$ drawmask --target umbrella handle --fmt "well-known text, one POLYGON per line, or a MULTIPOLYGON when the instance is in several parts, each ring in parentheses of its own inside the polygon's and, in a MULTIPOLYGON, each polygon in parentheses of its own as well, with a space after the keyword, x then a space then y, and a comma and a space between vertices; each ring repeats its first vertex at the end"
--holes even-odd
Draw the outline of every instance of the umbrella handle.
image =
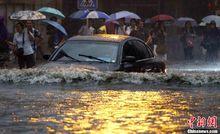
POLYGON ((87 17, 86 22, 86 26, 89 27, 89 21, 87 17))

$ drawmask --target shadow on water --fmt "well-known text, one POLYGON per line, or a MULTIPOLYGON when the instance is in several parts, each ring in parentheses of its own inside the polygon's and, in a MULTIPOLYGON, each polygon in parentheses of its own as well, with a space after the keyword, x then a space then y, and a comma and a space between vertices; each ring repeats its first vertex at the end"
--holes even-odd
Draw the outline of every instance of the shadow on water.
POLYGON ((154 87, 150 87, 147 85, 136 85, 132 84, 116 85, 95 85, 89 84, 82 89, 82 86, 64 85, 54 85, 50 84, 46 85, 19 85, 1 84, 0 91, 0 130, 4 133, 60 133, 103 133, 163 133, 177 132, 184 133, 189 128, 187 122, 190 116, 198 116, 198 115, 206 117, 211 116, 219 116, 220 104, 220 90, 217 88, 202 88, 154 87))

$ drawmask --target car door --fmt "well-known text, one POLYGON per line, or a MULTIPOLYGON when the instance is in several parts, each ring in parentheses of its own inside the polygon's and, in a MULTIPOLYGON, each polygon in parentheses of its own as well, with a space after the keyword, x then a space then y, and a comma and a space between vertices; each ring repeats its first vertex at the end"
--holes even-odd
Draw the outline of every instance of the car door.
POLYGON ((132 41, 136 49, 137 53, 136 67, 138 68, 139 72, 144 72, 149 69, 151 69, 154 61, 154 57, 153 53, 149 47, 144 43, 142 41, 136 40, 134 40, 132 41))
POLYGON ((146 69, 142 67, 144 67, 147 60, 151 60, 153 58, 153 54, 149 48, 142 42, 138 40, 133 39, 126 42, 123 47, 123 54, 122 59, 123 71, 130 72, 144 72, 145 70, 146 69))

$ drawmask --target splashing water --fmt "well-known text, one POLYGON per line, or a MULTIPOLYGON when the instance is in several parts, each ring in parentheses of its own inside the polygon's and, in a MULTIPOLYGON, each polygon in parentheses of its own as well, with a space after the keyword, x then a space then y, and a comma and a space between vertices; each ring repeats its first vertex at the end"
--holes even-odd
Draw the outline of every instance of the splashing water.
POLYGON ((142 84, 148 84, 165 85, 169 84, 184 85, 201 86, 220 85, 220 73, 213 71, 197 71, 191 68, 179 68, 177 67, 168 69, 168 74, 152 73, 136 73, 114 72, 108 72, 96 71, 84 68, 78 68, 69 66, 71 67, 62 67, 46 68, 24 69, 26 70, 12 69, 13 70, 6 69, 0 70, 0 82, 23 83, 33 84, 38 83, 42 84, 53 83, 72 83, 89 82, 93 83, 95 82, 99 84, 104 83, 121 83, 142 84))

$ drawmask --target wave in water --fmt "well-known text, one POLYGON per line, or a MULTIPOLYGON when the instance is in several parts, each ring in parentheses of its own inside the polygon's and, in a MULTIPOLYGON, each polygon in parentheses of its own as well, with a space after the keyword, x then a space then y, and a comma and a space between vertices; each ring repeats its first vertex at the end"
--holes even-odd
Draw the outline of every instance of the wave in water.
POLYGON ((68 68, 54 67, 56 68, 47 69, 43 68, 29 69, 22 70, 16 69, 6 69, 0 70, 0 82, 21 83, 35 84, 38 83, 42 84, 53 83, 74 83, 81 82, 112 83, 121 83, 142 84, 153 84, 160 85, 166 84, 187 85, 203 86, 208 85, 220 85, 220 73, 212 72, 193 72, 175 71, 170 70, 167 74, 147 73, 135 73, 113 72, 103 72, 86 69, 69 67, 68 68))

